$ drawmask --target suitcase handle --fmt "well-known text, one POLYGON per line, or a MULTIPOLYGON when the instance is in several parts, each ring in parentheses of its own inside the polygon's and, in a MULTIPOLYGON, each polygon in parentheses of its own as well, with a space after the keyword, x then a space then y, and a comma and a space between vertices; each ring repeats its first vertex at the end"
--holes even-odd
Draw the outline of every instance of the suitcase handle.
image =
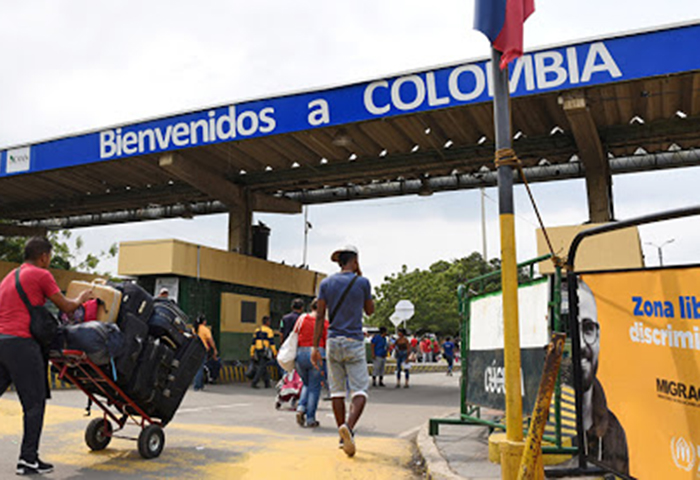
MULTIPOLYGON (((102 278, 95 278, 91 283, 93 287, 96 285, 105 285, 107 284, 107 280, 102 278)), ((103 301, 102 305, 105 311, 105 313, 109 314, 109 310, 106 304, 103 301)))

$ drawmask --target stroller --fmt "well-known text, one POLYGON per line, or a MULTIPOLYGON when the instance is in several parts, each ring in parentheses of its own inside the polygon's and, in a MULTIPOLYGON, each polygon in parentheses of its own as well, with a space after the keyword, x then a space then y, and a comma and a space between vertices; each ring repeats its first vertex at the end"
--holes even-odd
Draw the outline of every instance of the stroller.
POLYGON ((275 409, 281 409, 283 404, 288 404, 287 408, 291 410, 295 410, 301 395, 303 384, 302 380, 296 370, 293 370, 282 377, 276 385, 276 389, 277 393, 275 401, 275 409))

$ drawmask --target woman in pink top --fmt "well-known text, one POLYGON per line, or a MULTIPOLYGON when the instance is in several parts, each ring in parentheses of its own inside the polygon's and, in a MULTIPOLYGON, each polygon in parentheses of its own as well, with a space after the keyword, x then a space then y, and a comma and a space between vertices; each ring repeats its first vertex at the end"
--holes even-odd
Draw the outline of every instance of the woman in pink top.
MULTIPOLYGON (((311 304, 311 313, 300 316, 294 328, 299 333, 296 363, 296 369, 302 379, 304 385, 299 403, 297 407, 297 422, 301 427, 314 428, 320 426, 315 416, 321 391, 321 384, 322 372, 311 363, 311 353, 313 345, 313 338, 316 321, 317 300, 315 298, 311 304)), ((319 349, 324 359, 328 324, 328 320, 324 319, 324 328, 319 345, 319 349)))

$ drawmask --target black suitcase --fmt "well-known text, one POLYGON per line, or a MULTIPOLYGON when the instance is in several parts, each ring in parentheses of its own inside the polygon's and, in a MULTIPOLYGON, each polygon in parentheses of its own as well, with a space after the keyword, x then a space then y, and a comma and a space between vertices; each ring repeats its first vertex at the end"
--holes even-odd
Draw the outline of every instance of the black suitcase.
POLYGON ((123 354, 124 348, 124 337, 117 325, 95 321, 90 321, 73 325, 63 327, 66 348, 70 350, 79 350, 85 352, 93 363, 100 366, 104 366, 110 364, 112 359, 116 358, 123 354))
POLYGON ((134 372, 126 392, 135 402, 140 408, 148 412, 152 407, 154 401, 159 394, 164 388, 173 369, 173 362, 175 355, 172 349, 163 343, 158 339, 149 338, 139 358, 138 365, 134 372))
POLYGON ((197 372, 202 365, 206 357, 207 353, 206 349, 198 336, 194 335, 188 335, 186 341, 177 351, 173 363, 173 369, 166 384, 164 389, 160 391, 153 403, 153 416, 161 419, 165 425, 173 418, 197 372))
POLYGON ((118 321, 118 325, 124 336, 124 351, 115 361, 117 373, 117 383, 121 386, 128 386, 139 360, 140 355, 147 342, 148 336, 148 326, 137 317, 129 312, 125 316, 121 316, 118 321))
POLYGON ((155 300, 153 313, 148 321, 149 333, 152 337, 160 338, 165 342, 169 343, 173 348, 178 349, 183 346, 187 339, 186 334, 191 331, 187 324, 189 320, 187 316, 175 303, 168 300, 155 300))
POLYGON ((154 301, 152 296, 140 286, 134 282, 125 282, 111 285, 122 292, 122 301, 119 313, 119 318, 124 318, 129 313, 133 314, 145 323, 151 316, 153 312, 153 305, 154 301))

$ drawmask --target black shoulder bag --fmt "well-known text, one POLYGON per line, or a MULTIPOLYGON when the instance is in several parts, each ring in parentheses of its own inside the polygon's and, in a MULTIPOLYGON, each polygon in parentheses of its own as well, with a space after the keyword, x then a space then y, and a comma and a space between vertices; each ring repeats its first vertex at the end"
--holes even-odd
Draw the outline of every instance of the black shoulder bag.
POLYGON ((48 351, 48 349, 57 334, 59 323, 58 319, 44 306, 32 306, 27 296, 20 283, 20 268, 18 267, 15 272, 15 284, 18 292, 30 315, 30 333, 44 351, 48 351))
POLYGON ((332 322, 340 307, 343 303, 353 285, 359 276, 355 275, 350 282, 343 292, 338 302, 334 308, 332 312, 329 313, 329 323, 333 323, 332 322))

